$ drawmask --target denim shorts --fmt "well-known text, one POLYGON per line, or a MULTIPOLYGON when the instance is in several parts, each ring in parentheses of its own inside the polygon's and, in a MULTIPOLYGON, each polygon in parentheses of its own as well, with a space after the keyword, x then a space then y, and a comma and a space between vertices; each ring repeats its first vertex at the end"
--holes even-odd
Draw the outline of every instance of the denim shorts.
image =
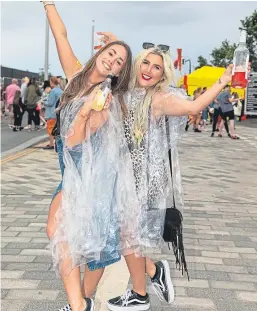
POLYGON ((207 107, 206 110, 205 108, 202 112, 202 118, 203 120, 207 120, 208 118, 208 111, 209 111, 207 107))
MULTIPOLYGON (((103 268, 116 262, 120 261, 121 257, 120 252, 117 250, 109 251, 104 249, 101 253, 101 259, 97 261, 92 261, 87 264, 90 271, 93 271, 98 269, 103 268)), ((62 141, 60 137, 55 137, 56 150, 58 154, 59 163, 61 171, 62 177, 63 177, 65 166, 63 160, 63 145, 62 141)), ((62 189, 62 181, 61 181, 56 190, 53 196, 52 201, 56 196, 62 189)), ((118 235, 117 233, 116 240, 111 242, 113 244, 118 244, 118 235)))

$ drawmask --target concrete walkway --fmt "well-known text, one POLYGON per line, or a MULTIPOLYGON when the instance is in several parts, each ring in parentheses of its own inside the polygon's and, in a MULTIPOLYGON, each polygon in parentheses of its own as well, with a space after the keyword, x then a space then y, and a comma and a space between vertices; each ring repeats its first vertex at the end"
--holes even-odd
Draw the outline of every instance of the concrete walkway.
MULTIPOLYGON (((184 221, 184 241, 191 280, 189 282, 174 268, 174 255, 166 249, 154 259, 169 259, 177 299, 173 305, 162 304, 153 293, 149 284, 152 306, 151 311, 179 310, 188 311, 212 310, 221 311, 257 311, 257 168, 256 164, 257 154, 257 128, 248 128, 238 125, 238 133, 243 138, 237 141, 226 138, 210 137, 210 132, 197 133, 189 132, 183 138, 180 145, 180 154, 185 196, 184 221)), ((39 311, 56 310, 66 304, 66 296, 61 282, 56 279, 52 266, 47 237, 45 231, 48 208, 53 193, 60 180, 59 168, 55 152, 36 149, 34 151, 6 162, 2 166, 2 306, 3 311, 39 311)), ((123 293, 130 281, 124 260, 107 269, 96 294, 97 309, 105 310, 105 303, 108 298, 123 293)))

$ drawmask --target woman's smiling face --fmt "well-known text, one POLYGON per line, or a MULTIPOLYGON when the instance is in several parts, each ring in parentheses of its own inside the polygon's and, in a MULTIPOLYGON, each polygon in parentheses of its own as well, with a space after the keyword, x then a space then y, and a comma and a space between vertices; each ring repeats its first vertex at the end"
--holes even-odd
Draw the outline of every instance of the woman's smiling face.
POLYGON ((126 62, 127 58, 127 53, 126 49, 122 46, 117 44, 114 44, 107 49, 105 50, 97 57, 96 62, 96 69, 99 73, 100 75, 105 76, 109 75, 110 74, 118 75, 123 68, 126 62))
POLYGON ((140 87, 148 88, 153 86, 157 84, 161 79, 163 75, 164 71, 164 67, 163 60, 162 56, 151 53, 146 56, 146 57, 141 64, 139 72, 137 74, 137 80, 140 87))

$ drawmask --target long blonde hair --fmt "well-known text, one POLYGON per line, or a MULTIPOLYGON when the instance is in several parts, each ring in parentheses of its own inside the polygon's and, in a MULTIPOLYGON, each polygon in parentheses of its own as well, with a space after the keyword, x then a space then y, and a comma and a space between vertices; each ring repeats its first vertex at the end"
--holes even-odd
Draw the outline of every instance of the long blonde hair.
POLYGON ((163 60, 163 66, 164 70, 163 75, 159 82, 153 86, 147 89, 146 95, 143 100, 136 108, 135 115, 135 119, 132 131, 132 136, 135 141, 139 144, 141 143, 144 134, 147 129, 148 123, 148 114, 149 108, 151 104, 153 95, 157 92, 165 92, 172 83, 175 83, 175 70, 171 58, 170 54, 166 52, 162 52, 159 48, 150 48, 142 51, 136 56, 134 64, 132 78, 130 84, 130 89, 132 90, 139 86, 138 84, 137 73, 140 71, 141 65, 144 60, 149 54, 153 54, 161 56, 163 60))

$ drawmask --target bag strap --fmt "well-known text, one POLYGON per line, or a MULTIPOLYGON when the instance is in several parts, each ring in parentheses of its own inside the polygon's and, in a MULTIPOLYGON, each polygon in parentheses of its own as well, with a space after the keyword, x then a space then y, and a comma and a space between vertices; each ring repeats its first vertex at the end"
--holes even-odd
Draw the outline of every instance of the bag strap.
MULTIPOLYGON (((184 248, 183 241, 183 232, 182 222, 180 226, 180 227, 176 232, 176 243, 172 242, 173 250, 174 253, 176 258, 176 264, 179 264, 179 270, 181 266, 182 272, 182 276, 184 271, 187 273, 188 280, 189 282, 189 276, 186 259, 185 258, 184 248)), ((174 208, 178 211, 176 208, 174 192, 173 178, 172 167, 172 160, 171 149, 170 147, 168 151, 169 157, 170 169, 172 182, 173 192, 173 202, 174 208)), ((168 143, 169 141, 170 132, 169 127, 169 121, 167 116, 165 117, 166 125, 166 131, 168 138, 168 143)), ((169 242, 168 246, 170 250, 169 242)))

